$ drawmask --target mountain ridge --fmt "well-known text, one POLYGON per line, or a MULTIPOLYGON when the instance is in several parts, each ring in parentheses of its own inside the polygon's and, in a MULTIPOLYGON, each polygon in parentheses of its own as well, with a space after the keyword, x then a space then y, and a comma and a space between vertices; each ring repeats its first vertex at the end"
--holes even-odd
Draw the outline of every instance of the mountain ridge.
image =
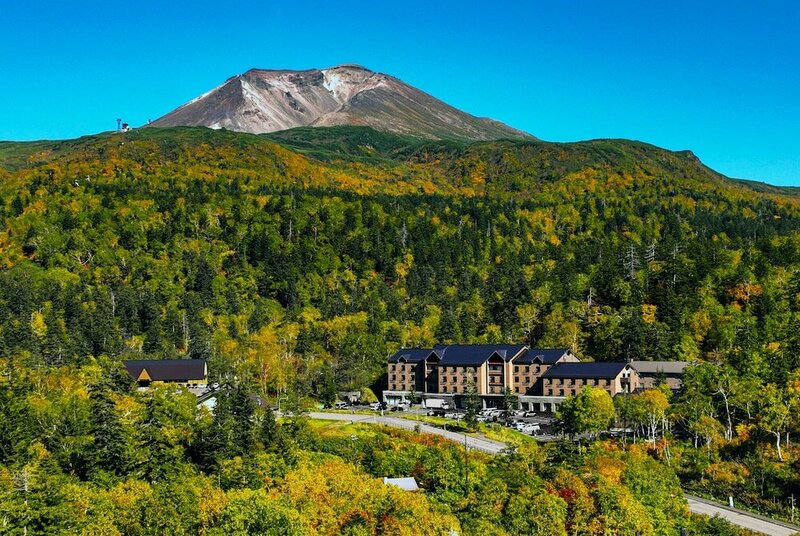
POLYGON ((535 140, 494 140, 474 142, 466 140, 432 140, 378 131, 369 127, 340 126, 336 127, 303 127, 259 135, 198 127, 180 127, 137 129, 124 133, 107 132, 68 140, 20 142, 0 141, 0 173, 97 163, 134 154, 134 160, 147 160, 141 153, 146 150, 158 151, 151 156, 161 165, 175 156, 206 146, 216 150, 227 148, 242 152, 237 158, 217 156, 226 159, 220 164, 229 169, 259 169, 245 149, 257 150, 259 158, 279 147, 288 151, 285 156, 300 156, 313 166, 352 170, 354 179, 363 172, 356 167, 365 163, 389 177, 408 179, 410 184, 432 181, 439 193, 463 193, 465 184, 477 180, 476 169, 482 168, 477 195, 492 194, 484 189, 506 183, 500 190, 526 196, 534 194, 538 184, 562 181, 568 184, 574 174, 593 169, 622 174, 641 171, 644 175, 668 177, 676 184, 686 180, 697 185, 704 184, 796 200, 799 193, 798 188, 784 187, 727 177, 708 167, 690 150, 671 151, 642 141, 619 139, 598 139, 564 143, 535 140))
POLYGON ((152 122, 151 126, 161 127, 184 126, 204 126, 258 134, 274 132, 302 126, 369 126, 378 130, 432 139, 464 139, 480 141, 508 138, 515 139, 536 139, 529 134, 492 119, 474 116, 458 109, 390 75, 377 72, 355 64, 345 64, 324 69, 291 70, 287 69, 252 69, 229 78, 223 83, 152 122))

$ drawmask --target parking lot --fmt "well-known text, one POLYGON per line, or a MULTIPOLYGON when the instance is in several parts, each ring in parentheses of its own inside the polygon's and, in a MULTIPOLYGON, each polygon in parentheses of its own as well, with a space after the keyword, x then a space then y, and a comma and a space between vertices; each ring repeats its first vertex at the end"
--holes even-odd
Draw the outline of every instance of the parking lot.
MULTIPOLYGON (((517 410, 509 414, 504 410, 490 408, 479 411, 476 420, 483 423, 494 423, 507 426, 525 434, 544 439, 554 438, 553 427, 553 418, 548 415, 540 415, 532 411, 517 410)), ((424 411, 426 415, 440 417, 460 421, 465 418, 465 411, 456 409, 432 409, 415 411, 424 411)))
MULTIPOLYGON (((552 414, 541 414, 531 411, 521 410, 513 411, 509 416, 505 410, 494 408, 487 408, 480 411, 477 416, 477 421, 481 423, 494 424, 508 427, 542 441, 551 441, 561 436, 554 430, 554 420, 552 414)), ((443 418, 459 422, 465 418, 465 410, 458 409, 410 407, 406 405, 391 406, 379 403, 371 404, 339 404, 336 409, 357 411, 361 413, 371 411, 385 415, 394 414, 398 416, 409 417, 416 415, 443 418)))

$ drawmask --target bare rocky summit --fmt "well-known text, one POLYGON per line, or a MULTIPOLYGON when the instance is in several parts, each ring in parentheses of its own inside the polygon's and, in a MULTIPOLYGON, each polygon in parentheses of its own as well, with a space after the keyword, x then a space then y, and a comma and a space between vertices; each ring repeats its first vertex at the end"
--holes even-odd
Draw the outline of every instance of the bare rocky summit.
POLYGON ((153 122, 151 126, 204 126, 259 134, 306 126, 361 125, 395 133, 435 139, 452 139, 489 140, 509 138, 516 139, 535 139, 531 135, 494 120, 476 117, 455 108, 389 75, 378 73, 357 65, 342 65, 337 67, 299 71, 253 69, 229 79, 223 84, 187 103, 153 122))

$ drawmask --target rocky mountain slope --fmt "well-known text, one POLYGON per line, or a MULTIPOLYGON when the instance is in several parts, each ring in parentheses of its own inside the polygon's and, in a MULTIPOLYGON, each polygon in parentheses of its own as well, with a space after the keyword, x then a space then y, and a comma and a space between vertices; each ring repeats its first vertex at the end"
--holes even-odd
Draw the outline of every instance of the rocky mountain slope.
POLYGON ((369 126, 379 130, 423 138, 481 140, 510 139, 534 139, 531 135, 490 119, 476 117, 461 111, 391 76, 371 71, 361 66, 344 65, 326 69, 315 69, 302 71, 253 69, 229 79, 222 85, 202 95, 153 122, 151 126, 204 126, 258 134, 278 131, 304 126, 333 126, 346 125, 369 126))

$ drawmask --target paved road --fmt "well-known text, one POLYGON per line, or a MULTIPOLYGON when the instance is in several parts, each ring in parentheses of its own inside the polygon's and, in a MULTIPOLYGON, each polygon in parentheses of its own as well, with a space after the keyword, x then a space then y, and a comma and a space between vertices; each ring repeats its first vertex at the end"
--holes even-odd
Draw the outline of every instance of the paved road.
MULTIPOLYGON (((453 441, 463 444, 466 438, 468 448, 478 450, 492 454, 497 454, 507 447, 503 442, 469 436, 401 418, 388 416, 317 412, 313 412, 308 415, 315 419, 321 419, 365 423, 379 424, 411 430, 419 425, 421 432, 443 436, 453 441)), ((796 527, 752 514, 689 495, 685 495, 691 512, 710 516, 718 515, 734 525, 772 536, 790 536, 800 532, 800 527, 796 527)))
POLYGON ((800 532, 800 527, 778 522, 737 509, 733 509, 701 498, 685 494, 690 509, 693 513, 711 516, 718 515, 733 524, 750 530, 773 536, 790 536, 800 532))
POLYGON ((308 415, 314 419, 319 419, 378 424, 412 430, 418 425, 421 432, 431 434, 439 435, 463 445, 466 437, 467 448, 494 454, 498 454, 508 446, 504 443, 482 438, 477 438, 456 432, 448 431, 423 423, 401 418, 388 416, 318 412, 313 412, 308 415))

